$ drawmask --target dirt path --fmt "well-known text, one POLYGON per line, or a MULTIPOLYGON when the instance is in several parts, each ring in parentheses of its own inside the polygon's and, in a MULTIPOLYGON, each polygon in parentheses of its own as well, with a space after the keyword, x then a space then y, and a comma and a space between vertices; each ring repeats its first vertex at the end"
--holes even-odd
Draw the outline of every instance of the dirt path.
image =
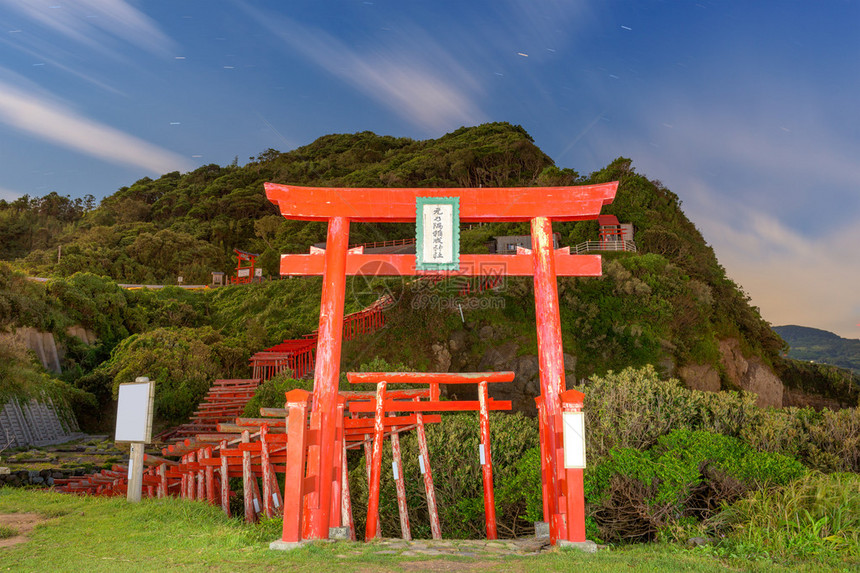
POLYGON ((12 546, 26 541, 28 533, 38 524, 48 521, 48 518, 36 513, 13 513, 9 514, 0 514, 0 526, 6 526, 14 529, 19 532, 15 537, 0 539, 0 548, 12 546))

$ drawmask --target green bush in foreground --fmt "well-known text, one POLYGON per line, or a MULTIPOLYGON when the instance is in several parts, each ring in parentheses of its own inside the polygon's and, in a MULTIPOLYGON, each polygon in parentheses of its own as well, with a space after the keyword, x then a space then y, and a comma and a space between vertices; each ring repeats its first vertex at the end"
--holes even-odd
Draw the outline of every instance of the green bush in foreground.
POLYGON ((841 560, 860 557, 860 476, 848 473, 825 474, 813 472, 781 488, 755 491, 745 498, 736 502, 709 520, 708 524, 717 535, 726 537, 719 550, 731 555, 762 555, 774 559, 815 558, 830 558, 841 560))
POLYGON ((807 472, 797 460, 779 454, 757 452, 739 439, 704 431, 676 430, 660 438, 656 446, 644 451, 628 448, 614 448, 610 455, 587 469, 585 475, 585 491, 589 514, 595 527, 592 532, 602 539, 616 541, 644 541, 656 539, 662 533, 671 536, 670 528, 711 516, 719 510, 722 503, 734 501, 752 489, 783 485, 807 472))

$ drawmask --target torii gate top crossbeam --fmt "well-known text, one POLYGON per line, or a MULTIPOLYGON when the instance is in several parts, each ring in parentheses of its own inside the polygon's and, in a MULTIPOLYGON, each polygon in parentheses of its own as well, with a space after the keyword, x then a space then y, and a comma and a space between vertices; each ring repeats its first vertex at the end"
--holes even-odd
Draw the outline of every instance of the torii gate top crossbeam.
POLYGON ((282 215, 288 219, 319 221, 326 221, 334 217, 344 217, 356 222, 413 222, 416 218, 416 197, 460 197, 460 221, 465 222, 522 222, 542 216, 554 221, 573 221, 597 218, 603 206, 613 201, 619 182, 569 187, 433 188, 340 188, 306 187, 265 183, 266 194, 269 200, 278 205, 282 215))

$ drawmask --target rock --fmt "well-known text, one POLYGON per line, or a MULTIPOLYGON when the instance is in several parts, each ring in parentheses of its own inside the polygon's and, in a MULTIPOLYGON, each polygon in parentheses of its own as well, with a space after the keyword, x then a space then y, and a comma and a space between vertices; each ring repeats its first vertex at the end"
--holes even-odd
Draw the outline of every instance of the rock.
MULTIPOLYGON (((826 408, 833 410, 837 410, 854 407, 854 405, 847 403, 843 403, 838 400, 817 395, 808 394, 800 390, 788 388, 784 388, 783 399, 783 407, 796 407, 798 408, 811 407, 817 411, 826 408)), ((3 468, 0 468, 1 473, 3 468)))
POLYGON ((725 370, 727 376, 732 383, 744 390, 752 392, 758 395, 756 404, 761 407, 782 407, 783 403, 784 386, 772 371, 757 357, 746 359, 741 352, 740 345, 737 339, 726 339, 720 341, 721 363, 725 370))
POLYGON ((509 342, 501 346, 488 348, 481 360, 478 367, 479 371, 493 371, 512 370, 512 361, 516 358, 518 347, 515 342, 509 342))
POLYGON ((451 353, 457 353, 463 351, 466 347, 466 332, 462 330, 457 330, 451 334, 448 344, 451 353))
POLYGON ((492 339, 494 335, 494 330, 492 326, 486 325, 481 328, 479 332, 479 338, 484 341, 492 339))
POLYGON ((748 363, 747 374, 742 381, 741 387, 758 395, 756 403, 759 407, 782 407, 784 394, 784 386, 777 376, 771 371, 757 358, 753 358, 748 363))
POLYGON ((687 540, 687 544, 692 547, 698 547, 708 545, 712 543, 712 539, 701 537, 693 537, 687 540))
POLYGON ((54 478, 52 477, 48 477, 44 479, 47 486, 53 486, 54 482, 54 478))
POLYGON ((436 372, 448 372, 451 365, 451 354, 446 343, 433 343, 431 346, 431 350, 433 354, 433 364, 436 372))
POLYGON ((720 360, 723 367, 729 380, 737 386, 741 386, 741 379, 746 375, 749 365, 741 352, 740 345, 737 339, 724 339, 719 342, 720 360))
POLYGON ((38 476, 32 477, 30 479, 30 483, 34 485, 39 485, 45 482, 45 478, 42 477, 37 475, 38 476))
POLYGON ((720 390, 721 386, 719 374, 711 365, 694 365, 682 366, 678 371, 678 375, 687 387, 695 390, 716 392, 720 390))

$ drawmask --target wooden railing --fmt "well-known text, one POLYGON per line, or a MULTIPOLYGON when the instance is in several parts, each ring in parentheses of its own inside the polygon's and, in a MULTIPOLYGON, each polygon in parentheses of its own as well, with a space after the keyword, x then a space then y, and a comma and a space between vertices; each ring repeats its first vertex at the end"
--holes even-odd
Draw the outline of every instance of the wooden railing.
POLYGON ((612 251, 617 251, 638 252, 634 242, 630 240, 619 240, 617 241, 588 241, 578 244, 575 248, 575 254, 581 254, 589 252, 612 251))

